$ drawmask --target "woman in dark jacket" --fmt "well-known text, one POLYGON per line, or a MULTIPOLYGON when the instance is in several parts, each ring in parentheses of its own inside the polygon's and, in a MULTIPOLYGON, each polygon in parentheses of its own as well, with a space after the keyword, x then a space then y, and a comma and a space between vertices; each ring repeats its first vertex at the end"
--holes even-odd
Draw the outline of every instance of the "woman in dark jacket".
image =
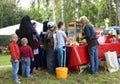
POLYGON ((88 46, 88 51, 90 62, 90 73, 92 74, 96 74, 94 73, 98 72, 98 44, 99 46, 96 36, 95 31, 92 24, 91 25, 87 17, 86 16, 82 16, 80 19, 81 24, 82 24, 83 29, 84 33, 83 31, 84 34, 82 38, 82 39, 86 39, 88 46))
POLYGON ((43 46, 44 46, 45 36, 48 30, 47 23, 50 21, 44 21, 43 24, 43 29, 40 33, 40 34, 39 38, 40 36, 41 45, 43 45, 40 49, 40 54, 42 61, 42 68, 47 68, 47 63, 46 56, 46 52, 43 46))
MULTIPOLYGON (((28 44, 33 50, 34 44, 33 35, 35 32, 33 30, 33 26, 30 20, 30 17, 27 15, 25 15, 22 19, 20 25, 19 30, 17 30, 16 34, 18 35, 19 39, 19 41, 24 37, 26 37, 28 40, 28 44)), ((31 60, 31 74, 33 70, 33 63, 31 60)), ((21 75, 21 63, 19 69, 18 74, 21 75)), ((20 43, 17 45, 21 46, 20 42, 17 43, 20 43)))

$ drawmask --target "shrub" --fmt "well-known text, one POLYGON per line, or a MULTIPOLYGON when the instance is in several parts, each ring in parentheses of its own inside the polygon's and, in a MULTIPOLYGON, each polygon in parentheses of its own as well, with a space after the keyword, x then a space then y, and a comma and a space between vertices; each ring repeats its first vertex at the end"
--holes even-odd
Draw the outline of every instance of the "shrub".
POLYGON ((9 41, 9 36, 0 36, 0 46, 2 46, 6 47, 8 45, 9 41))

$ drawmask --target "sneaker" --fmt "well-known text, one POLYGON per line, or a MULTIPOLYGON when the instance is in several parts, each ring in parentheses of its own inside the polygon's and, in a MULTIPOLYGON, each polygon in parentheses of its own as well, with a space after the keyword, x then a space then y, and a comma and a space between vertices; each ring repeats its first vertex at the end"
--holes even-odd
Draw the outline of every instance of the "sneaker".
POLYGON ((16 84, 20 84, 21 82, 17 80, 14 80, 14 83, 16 84))
POLYGON ((32 78, 34 76, 29 75, 31 76, 26 77, 28 78, 32 78))
POLYGON ((16 79, 19 81, 20 81, 20 79, 16 79))

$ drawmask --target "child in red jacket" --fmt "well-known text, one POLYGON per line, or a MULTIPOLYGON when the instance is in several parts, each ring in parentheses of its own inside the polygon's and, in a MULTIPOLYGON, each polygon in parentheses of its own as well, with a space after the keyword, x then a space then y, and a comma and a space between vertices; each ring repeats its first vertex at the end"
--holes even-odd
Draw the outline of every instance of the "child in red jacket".
POLYGON ((33 54, 32 49, 28 44, 27 46, 28 41, 27 38, 22 38, 21 41, 22 46, 20 48, 20 52, 22 57, 21 57, 22 71, 22 76, 24 76, 28 78, 31 78, 30 71, 31 59, 32 57, 32 61, 34 61, 34 57, 33 54))
POLYGON ((17 75, 18 70, 19 66, 19 62, 20 56, 19 48, 16 42, 17 42, 18 38, 16 34, 12 34, 10 37, 10 42, 8 46, 9 52, 10 50, 11 57, 12 71, 12 79, 15 83, 16 84, 16 83, 19 84, 21 83, 18 78, 17 75))

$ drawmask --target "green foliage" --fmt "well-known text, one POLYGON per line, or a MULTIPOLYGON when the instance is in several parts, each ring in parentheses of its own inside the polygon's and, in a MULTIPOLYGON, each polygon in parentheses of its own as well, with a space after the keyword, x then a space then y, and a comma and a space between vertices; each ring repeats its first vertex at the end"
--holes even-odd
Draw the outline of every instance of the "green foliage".
POLYGON ((65 3, 65 20, 66 24, 71 21, 74 21, 75 19, 75 12, 74 14, 75 10, 75 4, 73 2, 75 1, 71 0, 66 0, 65 3))
POLYGON ((36 9, 32 9, 30 10, 24 10, 24 13, 28 15, 29 15, 31 20, 35 20, 41 22, 42 20, 42 16, 40 12, 40 10, 36 9))
POLYGON ((2 46, 6 47, 9 43, 9 36, 0 36, 0 46, 2 46))
POLYGON ((62 16, 61 11, 61 7, 60 3, 61 5, 61 0, 55 0, 56 6, 56 21, 57 19, 56 23, 57 23, 63 19, 61 18, 62 16))
POLYGON ((1 15, 0 20, 0 26, 1 28, 4 27, 11 25, 12 25, 16 24, 20 22, 20 18, 22 17, 22 12, 21 8, 17 7, 17 3, 15 3, 15 0, 1 0, 0 3, 0 17, 1 15))
MULTIPOLYGON (((19 0, 1 0, 0 3, 0 27, 3 27, 20 23, 20 21, 23 15, 28 14, 31 18, 32 19, 36 20, 40 22, 42 22, 46 20, 52 21, 53 16, 52 15, 52 7, 51 0, 33 0, 31 4, 31 6, 29 10, 28 9, 24 9, 24 10, 17 6, 19 2, 19 0), (35 6, 37 1, 37 7, 35 6)), ((109 12, 110 14, 109 5, 109 1, 105 0, 73 0, 65 0, 65 22, 67 27, 68 23, 68 22, 73 21, 80 18, 81 16, 85 15, 90 19, 91 23, 95 25, 96 26, 100 26, 104 25, 104 20, 105 18, 109 18, 109 12)), ((61 21, 61 0, 55 0, 56 10, 56 18, 58 24, 58 21, 61 21)), ((116 5, 112 4, 112 17, 111 21, 112 25, 115 25, 116 21, 116 15, 115 6, 116 5)))
MULTIPOLYGON (((109 2, 108 4, 109 0, 107 3, 107 0, 95 0, 95 2, 94 2, 96 7, 98 10, 97 17, 97 21, 96 26, 99 26, 104 25, 104 19, 106 18, 110 18, 109 15, 110 12, 109 7, 109 2)), ((115 6, 116 5, 112 4, 112 11, 111 9, 112 13, 112 15, 111 19, 112 17, 111 21, 112 25, 116 25, 115 20, 116 22, 116 18, 114 17, 116 17, 116 13, 115 6)))
POLYGON ((94 3, 89 0, 83 0, 81 3, 81 5, 79 13, 79 17, 84 15, 88 17, 92 23, 93 24, 95 25, 97 21, 97 16, 98 10, 94 3))
MULTIPOLYGON (((80 18, 80 17, 84 15, 88 17, 93 25, 98 26, 104 25, 104 19, 110 15, 108 15, 109 13, 107 6, 108 7, 107 5, 109 4, 106 4, 106 1, 96 0, 94 0, 94 2, 89 1, 91 0, 65 0, 65 22, 67 26, 69 24, 67 23, 71 21, 75 21, 75 20, 80 18)), ((60 14, 61 8, 61 4, 60 6, 61 2, 60 1, 56 0, 56 8, 57 22, 61 20, 61 12, 60 14)), ((113 7, 112 14, 114 18, 115 15, 115 11, 113 7)), ((113 25, 115 25, 115 21, 114 23, 115 20, 113 18, 113 25)))

